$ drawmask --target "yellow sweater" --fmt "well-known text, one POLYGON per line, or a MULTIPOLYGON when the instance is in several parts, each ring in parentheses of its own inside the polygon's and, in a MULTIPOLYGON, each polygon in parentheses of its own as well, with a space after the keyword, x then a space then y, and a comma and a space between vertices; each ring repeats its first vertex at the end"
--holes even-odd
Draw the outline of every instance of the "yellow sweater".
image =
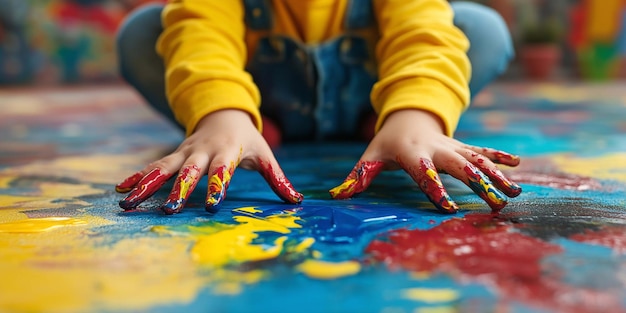
MULTIPOLYGON (((394 111, 411 108, 429 111, 440 117, 449 136, 453 134, 461 114, 468 104, 470 97, 468 85, 471 69, 466 53, 469 43, 463 33, 453 25, 453 13, 446 0, 373 0, 379 35, 376 48, 379 80, 371 90, 371 102, 378 116, 377 131, 387 116, 394 111)), ((244 6, 241 0, 171 0, 166 6, 163 13, 164 30, 157 44, 157 49, 166 64, 166 93, 171 107, 178 121, 186 127, 187 135, 191 134, 200 119, 210 113, 221 109, 234 108, 247 111, 261 131, 260 94, 250 75, 244 70, 248 56, 255 47, 244 22, 244 6)), ((333 38, 343 32, 344 16, 349 0, 272 0, 274 11, 273 32, 290 36, 308 44, 313 44, 333 38)))

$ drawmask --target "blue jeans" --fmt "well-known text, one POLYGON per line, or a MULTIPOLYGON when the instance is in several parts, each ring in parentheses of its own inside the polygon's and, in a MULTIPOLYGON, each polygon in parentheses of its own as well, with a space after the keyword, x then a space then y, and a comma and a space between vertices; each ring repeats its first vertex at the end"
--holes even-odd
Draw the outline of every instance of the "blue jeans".
MULTIPOLYGON (((164 79, 165 71, 162 58, 155 51, 156 42, 163 29, 161 22, 162 5, 147 5, 131 13, 120 28, 117 39, 117 50, 121 76, 140 93, 153 108, 175 123, 174 117, 169 107, 165 94, 165 83, 164 79)), ((472 66, 472 77, 469 84, 471 94, 474 96, 497 77, 505 71, 514 54, 511 38, 506 25, 498 13, 491 9, 475 3, 458 1, 451 4, 455 14, 454 24, 463 31, 470 41, 471 46, 468 52, 468 56, 472 66)))

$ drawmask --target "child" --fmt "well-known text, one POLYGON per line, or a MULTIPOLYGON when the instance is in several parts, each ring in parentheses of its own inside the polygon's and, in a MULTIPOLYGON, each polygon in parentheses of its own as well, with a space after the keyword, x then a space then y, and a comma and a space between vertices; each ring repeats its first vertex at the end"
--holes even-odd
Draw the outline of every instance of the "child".
POLYGON ((517 166, 519 157, 491 149, 469 146, 452 138, 460 115, 468 105, 470 98, 504 70, 513 54, 509 35, 501 18, 493 10, 471 3, 457 2, 450 4, 444 0, 176 0, 162 6, 147 6, 133 13, 120 29, 117 42, 122 76, 141 93, 154 108, 183 127, 187 136, 176 151, 150 164, 118 185, 116 191, 131 193, 119 203, 124 210, 131 210, 155 193, 168 180, 177 175, 173 189, 161 209, 167 214, 179 213, 202 175, 208 174, 209 180, 206 208, 210 211, 223 200, 235 167, 258 170, 280 198, 289 203, 300 203, 304 198, 293 187, 280 168, 268 143, 277 145, 279 134, 285 141, 302 140, 354 139, 364 135, 371 140, 361 158, 343 183, 330 191, 332 198, 349 198, 365 190, 378 173, 384 170, 405 169, 440 212, 453 213, 459 208, 448 195, 437 173, 443 171, 464 182, 495 211, 502 209, 510 197, 518 196, 522 189, 498 171, 496 163, 517 166))

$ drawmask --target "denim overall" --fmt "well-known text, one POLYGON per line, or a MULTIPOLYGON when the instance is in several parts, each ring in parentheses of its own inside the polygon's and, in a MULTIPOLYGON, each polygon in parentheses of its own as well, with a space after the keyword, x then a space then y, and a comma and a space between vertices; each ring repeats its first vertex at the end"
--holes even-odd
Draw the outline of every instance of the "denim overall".
MULTIPOLYGON (((362 118, 369 113, 373 113, 370 100, 370 91, 376 80, 376 74, 367 70, 375 59, 366 40, 357 36, 354 31, 375 26, 371 0, 350 0, 345 18, 344 34, 317 45, 307 45, 286 36, 271 34, 258 42, 258 47, 252 56, 246 69, 252 76, 261 93, 261 113, 278 124, 283 132, 283 139, 290 140, 331 139, 346 139, 355 138, 362 118)), ((272 8, 269 0, 244 0, 246 24, 253 31, 272 31, 272 8)))

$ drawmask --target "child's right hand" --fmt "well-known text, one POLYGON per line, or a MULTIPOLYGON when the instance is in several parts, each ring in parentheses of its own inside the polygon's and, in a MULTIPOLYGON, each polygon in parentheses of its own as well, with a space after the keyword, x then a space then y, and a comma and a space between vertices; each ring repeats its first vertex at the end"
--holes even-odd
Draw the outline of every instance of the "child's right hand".
POLYGON ((161 208, 166 214, 179 213, 182 209, 201 177, 209 173, 208 191, 206 199, 206 210, 210 211, 224 200, 229 183, 236 167, 257 170, 265 179, 277 195, 283 200, 290 203, 300 203, 303 199, 303 195, 296 191, 279 166, 270 148, 251 120, 247 113, 239 110, 222 110, 207 115, 199 122, 193 134, 184 140, 174 152, 148 165, 142 170, 127 178, 116 186, 116 191, 123 193, 130 191, 130 194, 118 204, 125 210, 132 210, 155 193, 172 177, 178 172, 177 177, 171 192, 161 208))

